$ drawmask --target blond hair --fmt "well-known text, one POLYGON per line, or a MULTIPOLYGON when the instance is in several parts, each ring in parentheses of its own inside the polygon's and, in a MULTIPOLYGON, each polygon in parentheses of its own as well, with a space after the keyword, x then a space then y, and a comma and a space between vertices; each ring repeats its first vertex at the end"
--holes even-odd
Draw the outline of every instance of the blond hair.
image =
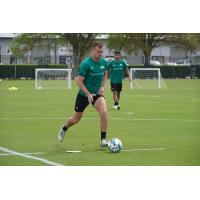
POLYGON ((92 48, 98 47, 102 48, 103 47, 103 43, 99 41, 95 41, 94 43, 93 41, 92 48))

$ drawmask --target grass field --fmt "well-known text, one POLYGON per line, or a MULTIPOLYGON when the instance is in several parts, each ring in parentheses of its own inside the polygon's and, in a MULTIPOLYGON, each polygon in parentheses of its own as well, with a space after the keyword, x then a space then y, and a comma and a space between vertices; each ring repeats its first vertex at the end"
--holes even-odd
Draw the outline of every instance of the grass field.
POLYGON ((18 80, 16 81, 4 80, 0 82, 0 166, 33 166, 58 164, 72 166, 162 166, 182 166, 180 165, 193 166, 200 165, 200 80, 165 80, 168 89, 151 89, 130 90, 128 82, 124 81, 124 90, 121 97, 121 111, 116 111, 112 109, 113 104, 109 84, 106 90, 105 95, 107 101, 109 120, 109 125, 107 137, 109 139, 116 137, 122 140, 125 150, 115 154, 110 152, 106 149, 99 149, 100 138, 98 113, 90 106, 88 107, 83 118, 79 124, 70 128, 66 137, 62 144, 57 144, 57 134, 61 126, 67 118, 73 113, 74 103, 77 91, 76 83, 73 83, 73 90, 34 90, 34 80, 18 80), (66 153, 67 150, 81 150, 81 153, 66 153), (13 86, 17 87, 18 91, 8 91, 8 88, 13 86))

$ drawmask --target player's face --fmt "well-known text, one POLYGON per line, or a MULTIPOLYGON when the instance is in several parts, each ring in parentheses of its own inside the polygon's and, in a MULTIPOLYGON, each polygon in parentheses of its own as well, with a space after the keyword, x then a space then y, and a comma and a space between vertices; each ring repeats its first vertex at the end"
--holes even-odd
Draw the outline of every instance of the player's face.
POLYGON ((115 60, 119 61, 118 60, 122 57, 121 56, 120 54, 115 54, 114 56, 115 60))
POLYGON ((102 57, 103 51, 103 47, 97 47, 99 46, 92 48, 92 50, 93 58, 97 61, 102 57))

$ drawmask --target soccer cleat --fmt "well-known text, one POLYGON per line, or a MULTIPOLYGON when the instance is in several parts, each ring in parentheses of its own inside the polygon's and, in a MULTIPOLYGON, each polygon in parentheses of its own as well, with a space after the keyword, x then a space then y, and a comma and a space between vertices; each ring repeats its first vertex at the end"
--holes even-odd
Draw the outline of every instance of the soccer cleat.
POLYGON ((119 108, 117 107, 119 106, 115 105, 114 104, 113 109, 117 110, 119 108))
POLYGON ((107 147, 108 146, 108 142, 104 139, 102 141, 101 139, 100 147, 107 147))
POLYGON ((63 127, 62 127, 58 134, 58 142, 62 142, 64 139, 64 138, 66 131, 63 130, 63 127))
POLYGON ((115 105, 114 104, 113 109, 118 110, 120 110, 120 105, 115 105))

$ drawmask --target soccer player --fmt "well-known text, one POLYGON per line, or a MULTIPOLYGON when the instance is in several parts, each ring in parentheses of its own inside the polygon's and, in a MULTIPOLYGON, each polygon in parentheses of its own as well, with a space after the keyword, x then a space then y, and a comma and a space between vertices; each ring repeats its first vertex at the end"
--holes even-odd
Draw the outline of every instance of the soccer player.
POLYGON ((107 77, 107 71, 108 65, 105 60, 101 58, 103 53, 103 44, 100 42, 94 42, 91 49, 92 55, 91 57, 88 57, 83 60, 80 65, 79 74, 77 80, 77 84, 80 88, 76 98, 75 106, 74 108, 75 112, 68 120, 61 129, 58 135, 58 141, 61 142, 63 141, 65 135, 69 128, 80 121, 83 115, 85 108, 91 103, 98 113, 99 113, 100 119, 101 143, 100 144, 101 147, 106 147, 107 145, 106 136, 108 120, 107 112, 107 108, 105 99, 103 95, 105 85, 107 77))
POLYGON ((122 59, 121 58, 121 53, 118 51, 117 50, 114 54, 114 60, 109 63, 110 78, 111 86, 111 90, 113 94, 114 105, 113 108, 117 110, 120 110, 119 99, 120 101, 120 94, 122 90, 122 81, 124 77, 124 72, 125 70, 127 74, 130 81, 131 81, 130 73, 128 69, 128 65, 126 61, 122 59))

